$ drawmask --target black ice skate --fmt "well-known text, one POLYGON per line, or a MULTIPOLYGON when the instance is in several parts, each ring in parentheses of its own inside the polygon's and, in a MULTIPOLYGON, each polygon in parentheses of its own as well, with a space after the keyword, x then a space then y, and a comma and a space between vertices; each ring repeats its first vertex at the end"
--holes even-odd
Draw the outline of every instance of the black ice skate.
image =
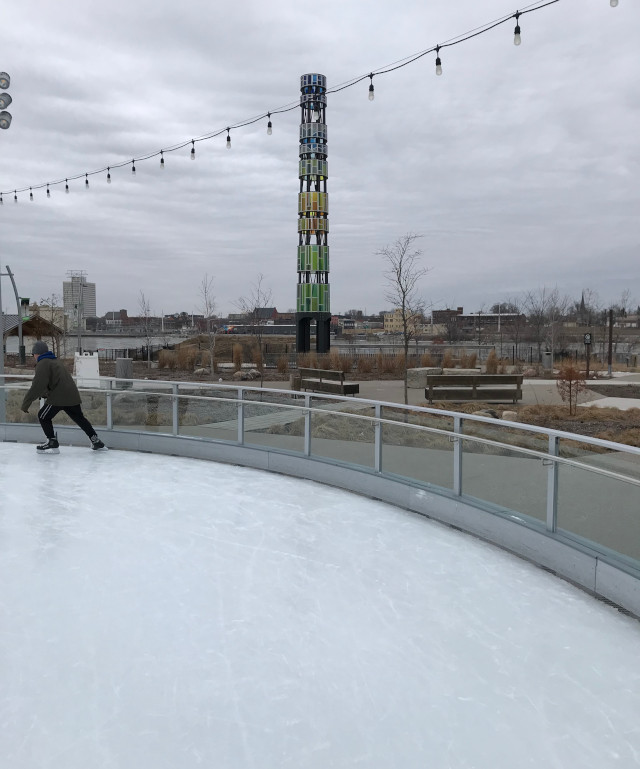
POLYGON ((92 444, 92 450, 107 450, 107 448, 103 442, 99 439, 97 435, 93 435, 90 439, 92 444))
POLYGON ((36 447, 38 454, 59 454, 59 444, 57 439, 49 439, 46 443, 41 444, 36 447))

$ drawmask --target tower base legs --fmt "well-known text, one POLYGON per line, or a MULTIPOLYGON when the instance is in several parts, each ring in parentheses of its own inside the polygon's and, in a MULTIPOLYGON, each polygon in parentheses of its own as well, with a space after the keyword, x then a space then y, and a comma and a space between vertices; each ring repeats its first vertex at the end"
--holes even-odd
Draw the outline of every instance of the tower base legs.
POLYGON ((296 349, 298 353, 305 353, 311 351, 311 324, 315 319, 316 325, 316 352, 321 355, 328 352, 330 348, 330 328, 331 314, 324 312, 320 313, 308 312, 298 312, 296 315, 296 349))

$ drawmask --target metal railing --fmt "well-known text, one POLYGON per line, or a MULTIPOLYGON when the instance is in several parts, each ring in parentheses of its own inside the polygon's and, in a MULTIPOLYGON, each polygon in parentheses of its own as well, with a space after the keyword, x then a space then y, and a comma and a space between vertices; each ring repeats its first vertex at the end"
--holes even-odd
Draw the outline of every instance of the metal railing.
MULTIPOLYGON (((640 448, 575 434, 476 415, 355 398, 244 386, 150 380, 121 380, 100 377, 99 387, 81 387, 85 414, 109 444, 109 432, 120 435, 149 433, 278 453, 350 469, 451 499, 562 541, 582 552, 589 552, 634 576, 640 578, 640 448)), ((27 377, 5 376, 6 425, 37 421, 34 413, 26 417, 19 409, 27 377)))

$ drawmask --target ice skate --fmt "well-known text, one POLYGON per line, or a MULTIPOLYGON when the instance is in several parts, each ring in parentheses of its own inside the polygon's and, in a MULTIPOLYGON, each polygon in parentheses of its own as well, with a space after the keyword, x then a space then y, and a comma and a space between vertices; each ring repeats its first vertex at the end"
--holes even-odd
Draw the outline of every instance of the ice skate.
POLYGON ((44 444, 37 445, 36 449, 38 454, 59 454, 59 444, 57 439, 49 439, 44 444))
POLYGON ((101 441, 97 435, 93 435, 90 439, 92 444, 92 449, 97 451, 104 450, 108 450, 104 443, 101 441))

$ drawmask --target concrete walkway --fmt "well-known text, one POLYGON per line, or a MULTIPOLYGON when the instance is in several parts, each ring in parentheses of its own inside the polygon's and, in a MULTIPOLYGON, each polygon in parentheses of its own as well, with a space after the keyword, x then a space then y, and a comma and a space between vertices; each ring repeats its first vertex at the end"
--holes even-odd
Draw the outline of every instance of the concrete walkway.
MULTIPOLYGON (((562 400, 557 389, 556 380, 525 379, 523 383, 523 392, 522 405, 562 405, 562 400)), ((360 382, 360 398, 398 403, 404 403, 403 381, 399 380, 374 380, 360 382)), ((623 409, 640 408, 640 399, 605 397, 592 390, 587 390, 580 398, 580 406, 586 406, 613 407, 623 409)), ((611 385, 640 384, 640 374, 623 374, 614 374, 612 379, 598 381, 611 385)), ((427 405, 423 388, 409 388, 408 393, 409 405, 427 405)), ((263 387, 271 389, 289 389, 289 384, 285 382, 265 382, 263 387)), ((352 381, 358 381, 356 376, 352 381)))

